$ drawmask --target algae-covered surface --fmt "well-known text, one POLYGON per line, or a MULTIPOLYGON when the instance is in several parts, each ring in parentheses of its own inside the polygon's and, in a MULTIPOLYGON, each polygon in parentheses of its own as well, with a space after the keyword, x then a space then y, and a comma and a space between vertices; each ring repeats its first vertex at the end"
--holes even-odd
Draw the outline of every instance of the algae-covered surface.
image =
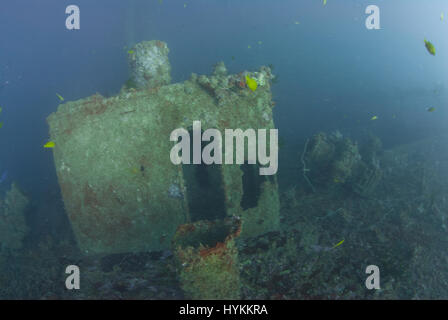
MULTIPOLYGON (((86 1, 68 6, 44 1, 5 1, 0 6, 2 45, 0 59, 0 299, 95 300, 360 300, 448 299, 448 98, 444 57, 448 42, 444 35, 446 4, 443 0, 421 1, 384 1, 375 5, 364 1, 145 1, 86 1)), ((237 303, 242 308, 250 302, 237 303)))
MULTIPOLYGON (((117 253, 135 251, 168 249, 176 226, 192 220, 187 195, 188 191, 181 166, 172 163, 169 156, 173 144, 170 140, 171 132, 178 128, 190 129, 195 121, 200 121, 202 130, 213 128, 224 132, 226 128, 253 129, 273 129, 272 104, 269 83, 265 82, 254 92, 238 85, 241 75, 225 75, 193 76, 191 80, 178 84, 139 90, 123 90, 119 96, 105 98, 99 95, 61 105, 56 113, 49 116, 50 138, 59 146, 54 149, 55 166, 66 209, 81 249, 86 253, 117 253)), ((243 193, 242 172, 238 165, 227 165, 219 168, 226 211, 225 215, 240 215, 247 218, 246 234, 255 235, 274 229, 278 226, 278 198, 275 180, 263 182, 258 210, 253 208, 243 212, 240 204, 243 193)), ((254 73, 254 77, 270 79, 270 68, 261 68, 260 72, 254 73)))
MULTIPOLYGON (((227 222, 218 220, 179 225, 178 231, 182 238, 191 237, 191 241, 177 239, 169 250, 85 256, 69 243, 56 243, 44 241, 35 252, 22 253, 10 252, 2 256, 3 282, 12 272, 4 261, 33 261, 34 254, 42 258, 37 270, 31 272, 26 263, 22 263, 21 271, 27 273, 33 281, 48 287, 49 291, 43 295, 36 291, 29 291, 25 297, 52 299, 182 299, 187 298, 216 299, 396 299, 438 298, 446 292, 446 279, 443 270, 448 258, 444 252, 445 243, 447 203, 445 197, 447 161, 421 162, 422 154, 428 155, 439 147, 446 137, 440 137, 429 145, 427 140, 381 152, 382 171, 387 172, 368 196, 362 196, 345 188, 330 188, 313 192, 304 180, 301 187, 293 187, 280 192, 281 220, 279 230, 252 237, 242 237, 231 228, 227 222), (83 291, 69 292, 53 285, 61 275, 56 271, 69 261, 76 261, 84 271, 85 280, 83 291), (366 277, 365 268, 371 264, 379 265, 384 284, 380 290, 369 291, 363 286, 366 277), (52 263, 51 272, 44 271, 46 262, 52 263), (402 182, 408 186, 404 193, 400 186, 402 182), (344 244, 333 248, 342 239, 344 244), (440 268, 441 272, 434 272, 434 268, 440 268)), ((23 294, 25 287, 18 286, 13 290, 3 287, 2 294, 7 297, 16 297, 23 294)))

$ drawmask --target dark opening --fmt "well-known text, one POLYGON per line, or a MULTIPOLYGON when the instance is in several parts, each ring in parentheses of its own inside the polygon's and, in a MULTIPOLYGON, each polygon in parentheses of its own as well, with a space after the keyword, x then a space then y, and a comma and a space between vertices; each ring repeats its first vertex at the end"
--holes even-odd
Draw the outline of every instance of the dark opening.
POLYGON ((258 164, 248 164, 246 163, 240 166, 243 172, 242 180, 243 190, 243 195, 240 204, 243 210, 249 209, 257 206, 258 202, 261 192, 261 185, 265 180, 265 176, 259 175, 259 168, 260 168, 258 164))
MULTIPOLYGON (((187 189, 187 199, 189 206, 190 216, 192 222, 200 220, 210 220, 221 219, 226 217, 225 199, 224 194, 221 171, 221 165, 207 165, 202 163, 200 164, 183 164, 182 167, 184 177, 187 189)), ((190 128, 190 163, 192 163, 193 149, 193 134, 190 128)), ((201 151, 204 146, 210 142, 202 142, 201 151)))

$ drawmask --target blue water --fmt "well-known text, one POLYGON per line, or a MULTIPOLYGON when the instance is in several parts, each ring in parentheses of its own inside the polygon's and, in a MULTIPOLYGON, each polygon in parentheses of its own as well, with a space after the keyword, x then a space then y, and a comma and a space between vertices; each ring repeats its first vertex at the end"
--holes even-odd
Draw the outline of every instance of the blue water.
POLYGON ((422 1, 418 0, 371 1, 357 0, 328 0, 326 6, 319 0, 181 0, 94 0, 39 0, 17 0, 0 2, 0 105, 2 109, 0 120, 4 124, 0 131, 0 172, 9 171, 4 183, 15 180, 33 201, 38 203, 50 193, 59 192, 51 150, 42 148, 49 138, 46 116, 57 110, 59 102, 56 92, 69 101, 87 97, 98 92, 104 96, 116 95, 128 77, 127 50, 140 41, 158 39, 166 42, 169 48, 173 83, 187 80, 192 73, 209 74, 217 61, 224 61, 230 73, 257 69, 262 65, 272 64, 279 81, 272 85, 275 123, 287 146, 282 150, 281 159, 298 156, 304 141, 317 132, 338 130, 356 136, 369 132, 381 138, 385 148, 447 134, 448 107, 447 102, 448 2, 441 0, 422 1), (81 12, 81 29, 69 31, 65 27, 65 8, 72 4, 78 5, 81 12), (367 30, 365 7, 374 3, 380 8, 381 30, 367 30), (423 39, 429 39, 436 47, 436 56, 429 55, 424 45, 423 39), (427 112, 428 107, 436 107, 436 112, 427 112), (447 16, 444 20, 439 19, 442 12, 447 16), (379 118, 372 122, 373 115, 379 118))
POLYGON ((443 132, 446 118, 446 77, 447 61, 443 57, 448 48, 446 21, 439 21, 440 13, 448 8, 444 2, 434 0, 424 4, 419 1, 377 1, 381 15, 381 30, 367 30, 364 24, 367 16, 364 11, 370 1, 329 1, 325 7, 317 0, 299 1, 214 1, 206 0, 184 1, 75 1, 81 11, 81 30, 70 31, 65 28, 65 9, 72 1, 38 1, 20 0, 0 3, 0 82, 10 82, 0 92, 0 104, 3 108, 0 147, 2 164, 21 185, 37 196, 57 183, 50 153, 41 147, 48 137, 48 129, 45 118, 58 107, 57 92, 67 100, 75 100, 98 92, 104 95, 116 94, 127 77, 126 47, 143 40, 158 39, 168 42, 173 82, 186 80, 191 73, 210 73, 213 64, 220 60, 226 62, 230 72, 252 69, 264 64, 273 64, 280 81, 272 87, 276 102, 275 119, 281 135, 288 139, 306 136, 317 130, 348 129, 354 130, 367 126, 383 138, 386 145, 443 132), (437 56, 429 56, 423 44, 424 37, 436 44, 437 56), (424 111, 429 106, 437 106, 437 117, 424 111), (372 115, 378 115, 380 121, 368 122, 372 115))

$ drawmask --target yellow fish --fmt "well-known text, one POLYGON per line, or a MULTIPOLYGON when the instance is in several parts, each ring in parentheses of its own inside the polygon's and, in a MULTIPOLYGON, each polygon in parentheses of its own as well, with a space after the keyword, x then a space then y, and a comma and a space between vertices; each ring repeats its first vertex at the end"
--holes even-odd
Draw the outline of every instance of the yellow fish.
POLYGON ((248 45, 248 49, 251 49, 251 45, 248 45))
POLYGON ((336 244, 332 247, 333 249, 343 244, 345 240, 343 238, 343 240, 336 244))
POLYGON ((52 141, 47 142, 44 146, 44 148, 53 148, 55 147, 55 143, 52 141))
POLYGON ((136 53, 132 50, 129 50, 128 53, 129 54, 133 54, 136 53))
POLYGON ((0 122, 0 128, 4 127, 3 126, 3 122, 0 122))
POLYGON ((428 112, 431 112, 435 111, 435 107, 430 107, 426 109, 428 112))
POLYGON ((324 7, 327 3, 327 0, 323 0, 323 5, 324 7))
POLYGON ((249 89, 253 91, 254 92, 257 88, 258 85, 256 81, 248 76, 247 74, 246 76, 246 83, 249 89))
POLYGON ((57 93, 56 94, 60 101, 64 101, 64 98, 60 95, 57 93))
POLYGON ((444 19, 444 13, 442 12, 440 16, 440 20, 443 21, 444 19))
POLYGON ((376 116, 374 116, 370 119, 373 120, 377 120, 379 118, 376 116))
POLYGON ((2 111, 2 107, 0 107, 0 114, 2 111))
POLYGON ((425 39, 424 40, 425 46, 427 50, 431 55, 435 55, 436 54, 434 45, 430 42, 425 39))
POLYGON ((294 24, 299 25, 301 23, 299 21, 295 21, 294 24))

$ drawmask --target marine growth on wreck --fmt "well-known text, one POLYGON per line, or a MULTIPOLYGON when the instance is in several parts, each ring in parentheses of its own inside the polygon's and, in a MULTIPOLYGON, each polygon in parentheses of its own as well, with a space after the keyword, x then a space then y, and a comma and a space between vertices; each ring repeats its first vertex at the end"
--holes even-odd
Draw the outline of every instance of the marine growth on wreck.
MULTIPOLYGON (((131 300, 188 300, 230 300, 246 311, 253 301, 280 300, 371 300, 448 299, 448 149, 446 76, 444 72, 446 6, 441 0, 368 4, 361 1, 261 1, 256 3, 240 1, 87 1, 65 5, 43 0, 24 6, 12 1, 2 4, 2 49, 0 55, 0 300, 131 300)), ((176 307, 164 310, 165 314, 194 315, 176 307)))

